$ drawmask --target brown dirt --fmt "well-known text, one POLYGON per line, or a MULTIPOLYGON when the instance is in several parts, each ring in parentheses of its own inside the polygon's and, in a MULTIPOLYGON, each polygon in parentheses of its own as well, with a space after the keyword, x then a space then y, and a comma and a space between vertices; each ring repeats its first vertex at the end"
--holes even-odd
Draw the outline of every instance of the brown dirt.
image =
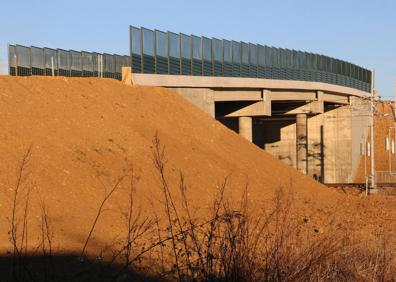
MULTIPOLYGON (((31 186, 30 222, 32 226, 28 234, 33 240, 39 236, 38 223, 40 215, 39 199, 46 203, 53 228, 55 245, 58 252, 79 252, 104 193, 103 184, 110 183, 132 166, 140 178, 137 187, 138 202, 143 208, 143 213, 163 215, 158 177, 153 165, 151 140, 157 131, 166 148, 168 171, 172 191, 177 192, 179 170, 183 171, 187 182, 189 197, 198 213, 205 213, 218 185, 227 175, 229 179, 227 189, 229 196, 236 200, 240 199, 244 187, 248 185, 250 204, 259 207, 268 205, 276 190, 281 187, 292 189, 295 194, 295 204, 303 214, 317 218, 316 223, 321 228, 326 228, 325 221, 334 215, 340 223, 367 235, 384 228, 391 236, 395 232, 396 213, 394 209, 395 199, 391 197, 373 197, 367 200, 359 196, 345 195, 322 186, 310 178, 299 173, 238 136, 170 90, 151 87, 127 87, 114 80, 95 79, 30 77, 29 78, 0 76, 0 232, 0 250, 10 249, 8 235, 12 190, 16 177, 16 168, 23 153, 31 146, 32 154, 29 163, 29 179, 24 189, 31 186)), ((120 234, 123 224, 120 212, 125 206, 126 191, 124 187, 115 193, 106 206, 107 210, 100 219, 89 247, 89 252, 96 252, 120 234)))

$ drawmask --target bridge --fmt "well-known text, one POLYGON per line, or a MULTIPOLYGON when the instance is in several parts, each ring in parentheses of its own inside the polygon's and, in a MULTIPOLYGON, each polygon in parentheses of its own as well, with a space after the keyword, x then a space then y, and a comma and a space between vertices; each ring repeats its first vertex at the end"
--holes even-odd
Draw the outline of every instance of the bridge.
POLYGON ((130 37, 131 72, 127 79, 135 85, 161 86, 171 88, 229 128, 286 163, 322 182, 329 183, 351 183, 366 145, 369 121, 369 105, 368 98, 371 94, 371 72, 353 64, 325 56, 299 51, 272 47, 256 44, 166 32, 130 26, 130 37))

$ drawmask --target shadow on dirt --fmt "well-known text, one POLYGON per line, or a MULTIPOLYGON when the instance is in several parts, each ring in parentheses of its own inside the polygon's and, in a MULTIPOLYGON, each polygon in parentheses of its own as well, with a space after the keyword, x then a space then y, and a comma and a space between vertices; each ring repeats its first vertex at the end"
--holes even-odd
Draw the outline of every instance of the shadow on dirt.
POLYGON ((12 255, 0 257, 0 281, 25 281, 52 282, 79 281, 83 282, 88 281, 113 281, 117 282, 132 281, 147 281, 151 282, 163 280, 158 277, 153 277, 145 274, 143 269, 130 270, 132 269, 123 270, 121 265, 110 265, 98 260, 85 260, 81 261, 77 255, 69 254, 71 255, 35 256, 26 256, 14 258, 12 255))

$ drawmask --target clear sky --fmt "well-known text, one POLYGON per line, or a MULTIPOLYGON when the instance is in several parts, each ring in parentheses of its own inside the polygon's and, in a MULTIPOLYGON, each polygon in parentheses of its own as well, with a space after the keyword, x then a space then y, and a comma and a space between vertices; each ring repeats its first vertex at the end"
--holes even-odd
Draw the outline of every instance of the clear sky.
POLYGON ((376 68, 377 89, 381 97, 393 96, 396 77, 396 0, 390 0, 266 0, 202 0, 198 1, 174 0, 165 1, 157 0, 124 1, 56 0, 0 0, 0 71, 4 73, 7 69, 7 43, 52 47, 123 54, 129 54, 129 39, 128 28, 129 24, 155 29, 244 41, 319 53, 345 60, 370 69, 376 68))

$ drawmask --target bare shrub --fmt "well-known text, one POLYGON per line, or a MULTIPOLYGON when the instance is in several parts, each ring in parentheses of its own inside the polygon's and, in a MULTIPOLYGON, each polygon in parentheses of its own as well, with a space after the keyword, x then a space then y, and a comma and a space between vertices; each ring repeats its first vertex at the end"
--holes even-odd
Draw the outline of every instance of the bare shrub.
POLYGON ((99 179, 99 180, 102 185, 104 189, 104 196, 96 212, 96 214, 86 239, 83 246, 82 250, 79 256, 79 258, 82 262, 84 259, 84 257, 87 246, 95 228, 98 221, 104 210, 104 206, 111 196, 119 187, 126 176, 124 175, 120 177, 115 181, 115 182, 110 188, 99 179))
POLYGON ((209 216, 202 219, 193 217, 183 173, 180 172, 179 189, 181 199, 181 208, 176 206, 175 195, 172 195, 167 176, 165 150, 157 133, 153 139, 153 155, 154 163, 159 175, 165 213, 166 217, 165 238, 170 241, 170 253, 173 260, 173 265, 171 270, 179 281, 344 281, 386 281, 389 277, 391 261, 386 252, 386 247, 374 250, 367 250, 363 253, 357 251, 356 243, 348 239, 348 235, 338 230, 330 230, 320 231, 307 226, 293 207, 294 198, 292 193, 286 189, 279 188, 273 200, 273 208, 256 212, 249 208, 247 186, 238 207, 224 196, 227 185, 227 179, 219 186, 217 195, 213 200, 209 216), (346 259, 340 264, 340 256, 346 259))
POLYGON ((25 277, 32 278, 32 274, 28 268, 27 262, 25 258, 28 251, 28 218, 31 188, 28 184, 29 173, 28 168, 29 160, 31 156, 31 145, 22 156, 19 162, 16 173, 16 180, 12 188, 12 203, 11 216, 8 218, 10 227, 9 236, 12 247, 12 276, 15 281, 22 281, 27 278, 25 277))

